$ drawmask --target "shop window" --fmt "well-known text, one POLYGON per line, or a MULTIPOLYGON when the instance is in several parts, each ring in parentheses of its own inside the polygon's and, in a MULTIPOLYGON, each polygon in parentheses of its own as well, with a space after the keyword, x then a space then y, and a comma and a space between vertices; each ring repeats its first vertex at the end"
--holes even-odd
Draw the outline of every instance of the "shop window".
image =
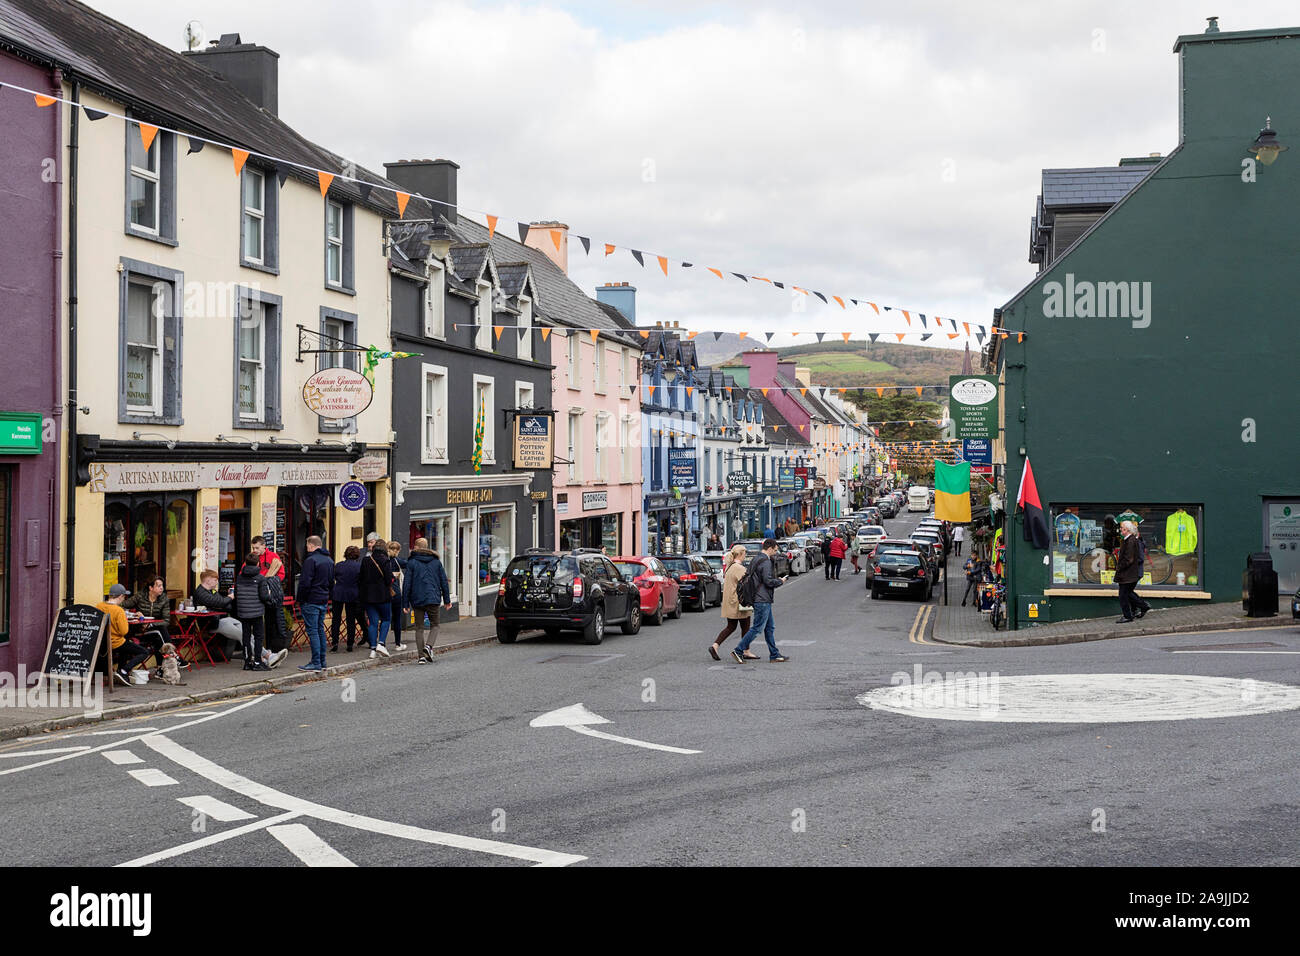
POLYGON ((481 509, 479 519, 479 554, 478 571, 480 588, 496 587, 510 562, 514 549, 513 509, 508 508, 488 511, 481 509))
POLYGON ((163 550, 165 572, 163 576, 169 597, 175 599, 185 596, 188 592, 189 574, 191 558, 189 544, 192 536, 191 521, 191 507, 188 501, 174 500, 167 506, 164 518, 164 530, 165 540, 163 550))
POLYGON ((601 544, 607 555, 617 555, 622 553, 620 529, 621 521, 621 514, 608 514, 601 517, 601 544))
POLYGON ((457 569, 455 558, 455 516, 453 511, 434 513, 430 515, 413 515, 408 527, 408 551, 413 547, 417 538, 426 538, 430 549, 439 555, 449 582, 451 595, 457 594, 455 577, 457 569))
POLYGON ((285 513, 285 531, 280 530, 281 521, 278 514, 274 548, 269 540, 267 546, 280 555, 286 566, 285 591, 291 594, 306 555, 306 539, 313 534, 321 537, 327 552, 330 548, 334 487, 329 485, 314 485, 282 490, 277 497, 277 507, 285 513))
POLYGON ((1147 551, 1147 559, 1139 586, 1196 590, 1202 589, 1200 532, 1203 526, 1203 507, 1191 504, 1138 505, 1072 505, 1053 504, 1050 517, 1052 534, 1051 579, 1053 587, 1113 587, 1117 555, 1122 539, 1120 523, 1125 520, 1135 520, 1147 551))
POLYGON ((6 643, 9 639, 9 606, 10 528, 12 520, 11 509, 11 468, 0 467, 0 643, 6 643))
POLYGON ((134 593, 143 590, 154 577, 162 577, 166 585, 166 594, 175 600, 187 593, 190 581, 190 564, 194 541, 192 498, 185 496, 144 495, 109 496, 105 509, 103 594, 114 584, 120 583, 134 593))

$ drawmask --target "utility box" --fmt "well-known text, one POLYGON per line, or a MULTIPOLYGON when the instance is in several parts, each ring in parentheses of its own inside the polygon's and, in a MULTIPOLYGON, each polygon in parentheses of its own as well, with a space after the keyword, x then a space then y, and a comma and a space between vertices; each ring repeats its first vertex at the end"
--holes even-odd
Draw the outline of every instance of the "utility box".
POLYGON ((1271 555, 1268 551, 1248 555, 1242 584, 1243 608, 1247 616, 1252 618, 1277 616, 1278 611, 1278 574, 1273 568, 1271 555))
POLYGON ((1051 622, 1050 603, 1046 596, 1041 595, 1019 595, 1018 600, 1018 608, 1017 627, 1032 627, 1051 622))

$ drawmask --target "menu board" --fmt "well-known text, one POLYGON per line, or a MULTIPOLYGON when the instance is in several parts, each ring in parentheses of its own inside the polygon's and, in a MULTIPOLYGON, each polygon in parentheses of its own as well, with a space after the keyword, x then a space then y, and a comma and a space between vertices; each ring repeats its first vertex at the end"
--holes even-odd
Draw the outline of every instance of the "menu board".
POLYGON ((87 691, 108 621, 108 615, 94 606, 86 605, 71 605, 60 610, 53 626, 41 670, 49 679, 85 680, 87 691))

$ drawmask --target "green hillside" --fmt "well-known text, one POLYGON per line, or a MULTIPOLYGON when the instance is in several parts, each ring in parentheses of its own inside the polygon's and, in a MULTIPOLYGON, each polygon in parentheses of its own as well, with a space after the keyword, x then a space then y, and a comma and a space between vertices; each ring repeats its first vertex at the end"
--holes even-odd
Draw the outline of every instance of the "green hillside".
MULTIPOLYGON (((812 383, 826 385, 891 384, 946 384, 950 375, 960 374, 964 357, 962 351, 882 342, 872 343, 853 341, 836 343, 826 342, 776 349, 783 360, 792 360, 810 369, 812 383)), ((740 361, 737 355, 732 361, 740 361)))

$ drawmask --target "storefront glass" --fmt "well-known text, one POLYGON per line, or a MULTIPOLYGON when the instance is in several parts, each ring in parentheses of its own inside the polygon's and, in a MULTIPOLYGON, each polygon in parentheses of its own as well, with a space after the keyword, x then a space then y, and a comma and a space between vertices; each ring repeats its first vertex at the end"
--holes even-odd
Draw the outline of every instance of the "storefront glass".
POLYGON ((601 542, 606 554, 611 555, 617 555, 621 553, 620 523, 620 514, 608 514, 601 517, 601 542))
POLYGON ((455 514, 451 510, 426 516, 414 515, 409 525, 407 548, 412 549, 417 538, 425 538, 429 543, 429 548, 438 554, 448 578, 452 593, 455 593, 455 573, 457 565, 455 558, 455 514))
POLYGON ((173 599, 181 597, 188 593, 191 557, 188 546, 191 535, 191 508, 189 502, 177 499, 168 505, 165 518, 165 580, 168 596, 173 599))
POLYGON ((334 485, 314 485, 282 489, 277 497, 276 535, 273 549, 285 560, 287 574, 285 582, 286 594, 295 587, 302 563, 306 556, 306 538, 312 535, 320 536, 327 551, 331 548, 330 531, 332 521, 334 485))
POLYGON ((190 560, 194 542, 192 497, 185 495, 110 495, 105 505, 103 590, 106 595, 112 584, 121 583, 134 593, 145 589, 155 577, 163 577, 168 597, 175 599, 187 593, 190 582, 190 560))
POLYGON ((1051 564, 1053 587, 1114 587, 1116 559, 1122 538, 1120 523, 1125 520, 1135 520, 1147 551, 1147 559, 1140 585, 1165 588, 1186 588, 1199 591, 1201 584, 1201 555, 1199 532, 1203 525, 1203 508, 1198 505, 1065 505, 1053 504, 1050 518, 1052 535, 1051 564))
POLYGON ((479 588, 496 587, 514 554, 513 510, 508 509, 481 510, 479 517, 479 588))

